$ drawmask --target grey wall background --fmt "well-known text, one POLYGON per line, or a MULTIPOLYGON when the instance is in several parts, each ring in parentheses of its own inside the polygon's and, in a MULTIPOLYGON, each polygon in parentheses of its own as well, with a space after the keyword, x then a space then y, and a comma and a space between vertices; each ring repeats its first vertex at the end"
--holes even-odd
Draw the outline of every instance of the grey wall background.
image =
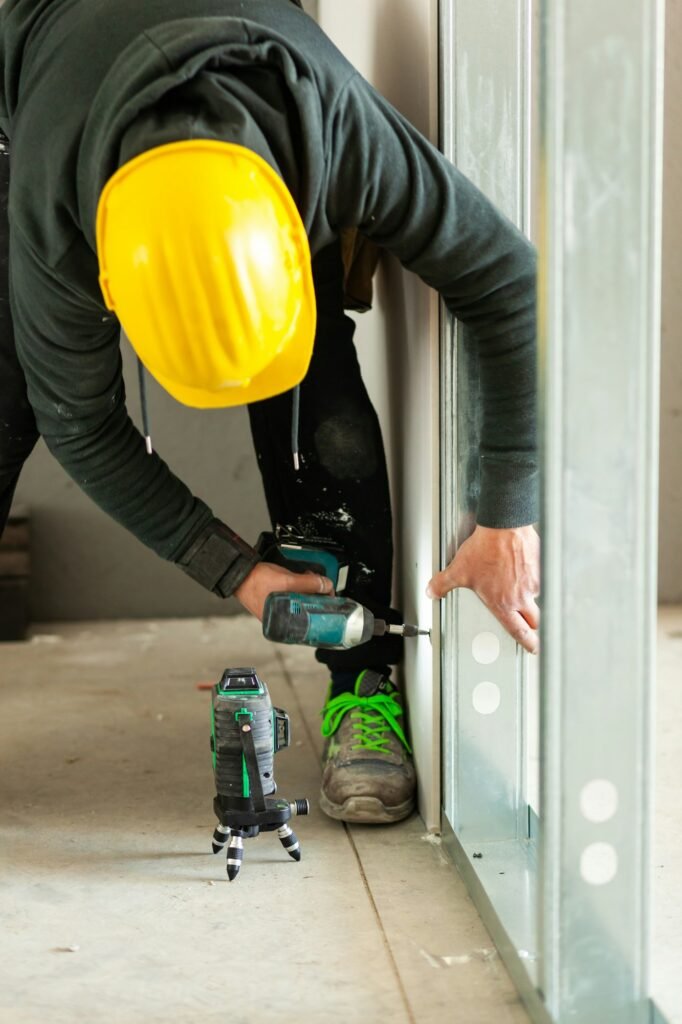
MULTIPOLYGON (((241 609, 236 601, 221 601, 208 594, 173 567, 161 561, 97 509, 68 478, 40 442, 27 464, 18 487, 17 502, 30 507, 33 527, 32 611, 37 620, 118 617, 230 614, 241 609)), ((682 155, 682 0, 667 0, 666 135, 664 213, 661 441, 660 594, 663 601, 682 601, 682 533, 679 526, 682 506, 682 288, 680 282, 682 263, 682 204, 679 200, 682 155)), ((252 541, 268 523, 257 466, 251 448, 246 411, 200 412, 182 408, 151 382, 149 390, 154 443, 176 473, 240 534, 252 541)), ((138 401, 133 359, 126 343, 124 360, 131 414, 137 419, 138 401)), ((379 410, 387 405, 387 376, 380 374, 375 384, 379 410)), ((364 335, 375 334, 379 322, 373 313, 358 334, 362 349, 364 335)), ((354 5, 354 35, 361 40, 362 5, 354 5)), ((397 447, 388 429, 389 453, 395 469, 397 447)), ((401 80, 410 64, 395 60, 395 69, 401 80)), ((367 22, 377 29, 373 8, 366 12, 367 22)), ((314 0, 304 5, 314 12, 318 7, 314 0)), ((378 53, 396 55, 382 46, 378 53)), ((400 370, 393 365, 392 381, 400 370)))

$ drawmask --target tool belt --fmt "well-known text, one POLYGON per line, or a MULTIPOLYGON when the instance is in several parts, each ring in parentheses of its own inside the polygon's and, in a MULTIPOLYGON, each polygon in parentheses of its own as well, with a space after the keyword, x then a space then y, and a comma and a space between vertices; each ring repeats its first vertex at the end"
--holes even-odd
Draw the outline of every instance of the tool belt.
POLYGON ((342 258, 344 267, 344 305, 346 309, 359 312, 365 312, 371 308, 373 297, 373 277, 376 270, 380 254, 380 250, 372 241, 360 234, 356 227, 341 231, 342 258))

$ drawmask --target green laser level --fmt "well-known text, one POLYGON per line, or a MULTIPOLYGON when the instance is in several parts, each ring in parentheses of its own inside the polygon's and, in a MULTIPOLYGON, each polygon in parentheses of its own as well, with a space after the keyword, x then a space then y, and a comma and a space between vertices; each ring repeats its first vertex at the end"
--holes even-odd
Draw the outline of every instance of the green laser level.
POLYGON ((301 856, 299 843, 288 822, 292 816, 309 814, 308 800, 300 799, 290 802, 275 797, 276 787, 273 771, 274 754, 290 745, 290 723, 286 711, 273 707, 266 684, 260 679, 254 668, 226 669, 212 691, 212 721, 211 744, 216 791, 214 810, 219 822, 213 836, 212 852, 217 853, 227 846, 227 873, 230 881, 237 877, 242 863, 244 838, 254 838, 262 831, 275 831, 288 854, 297 862, 301 856))

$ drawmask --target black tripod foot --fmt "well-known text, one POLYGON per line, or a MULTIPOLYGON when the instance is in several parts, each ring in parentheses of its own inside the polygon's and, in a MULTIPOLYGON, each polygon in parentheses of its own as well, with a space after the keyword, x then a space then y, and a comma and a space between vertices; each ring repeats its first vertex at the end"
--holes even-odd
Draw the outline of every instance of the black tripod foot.
POLYGON ((300 861, 301 857, 300 845, 296 836, 292 829, 287 824, 283 824, 277 831, 278 836, 287 853, 296 861, 300 861))
POLYGON ((233 832, 230 838, 227 853, 227 874, 230 881, 234 880, 237 876, 240 870, 243 858, 243 838, 241 832, 233 832))
POLYGON ((212 842, 212 852, 216 854, 223 850, 231 835, 231 831, 229 827, 221 825, 218 825, 214 832, 212 842))

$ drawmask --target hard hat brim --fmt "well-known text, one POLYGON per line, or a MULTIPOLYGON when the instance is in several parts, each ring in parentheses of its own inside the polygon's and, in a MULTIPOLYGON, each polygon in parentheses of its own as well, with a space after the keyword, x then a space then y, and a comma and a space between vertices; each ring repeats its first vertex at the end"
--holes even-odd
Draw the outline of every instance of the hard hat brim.
POLYGON ((306 375, 312 357, 313 343, 294 338, 285 347, 269 364, 266 368, 244 385, 237 385, 212 392, 202 389, 195 389, 164 377, 156 370, 152 374, 158 382, 171 396, 184 405, 194 408, 224 408, 249 404, 282 394, 292 389, 302 382, 306 375))

